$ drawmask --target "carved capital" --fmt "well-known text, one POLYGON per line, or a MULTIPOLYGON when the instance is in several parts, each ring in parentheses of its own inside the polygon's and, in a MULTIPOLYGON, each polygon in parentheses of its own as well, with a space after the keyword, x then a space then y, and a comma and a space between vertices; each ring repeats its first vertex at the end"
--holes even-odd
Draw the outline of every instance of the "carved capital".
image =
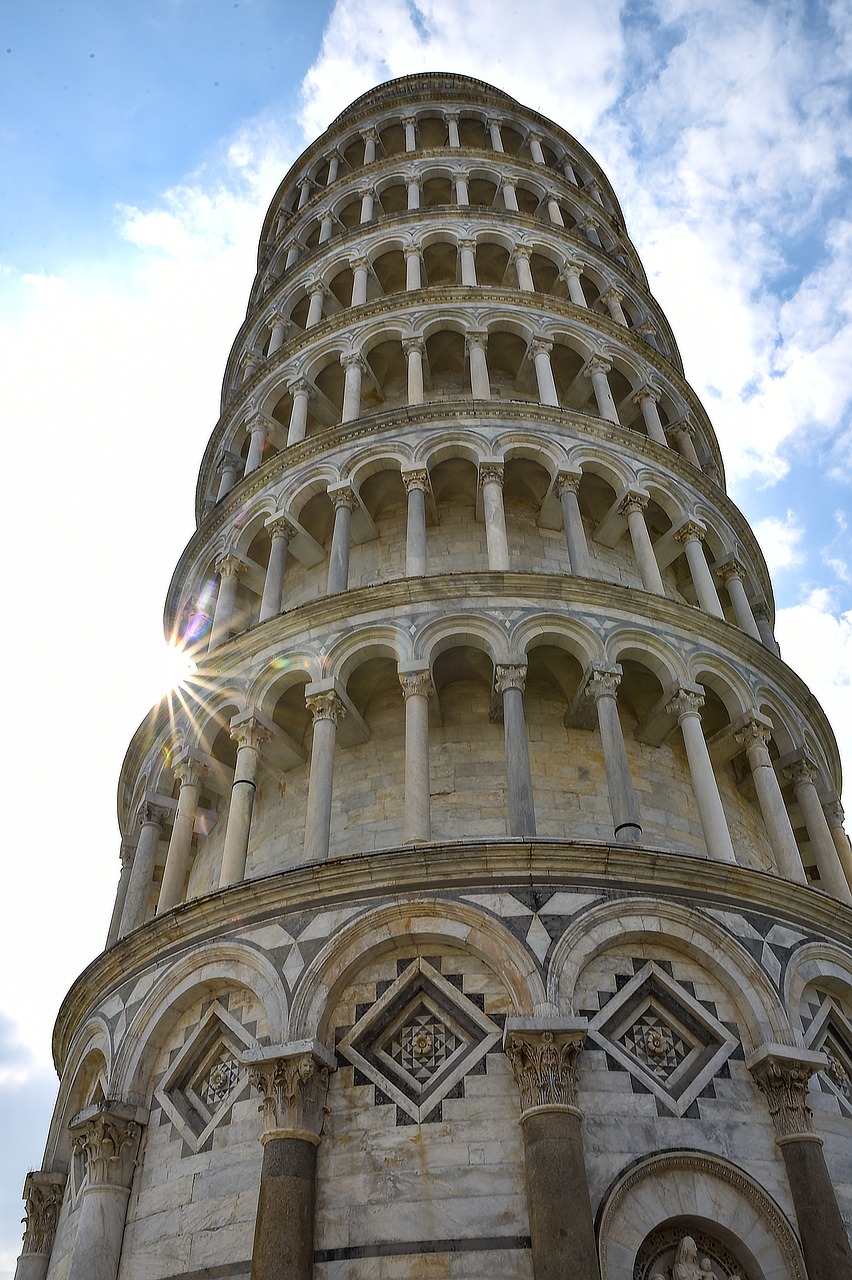
POLYGON ((230 471, 236 474, 241 470, 243 464, 241 459, 236 453, 229 451, 224 451, 218 460, 216 466, 217 471, 221 474, 227 471, 230 471))
POLYGON ((353 367, 358 367, 363 374, 366 368, 365 361, 359 352, 350 352, 340 354, 340 362, 343 368, 347 371, 353 367))
POLYGON ((306 705, 312 716, 314 724, 322 720, 330 720, 336 725, 341 718, 346 714, 346 707, 334 690, 324 690, 306 695, 306 705))
POLYGON ((335 509, 342 507, 346 507, 352 510, 357 506, 357 499, 354 490, 350 487, 345 485, 333 490, 328 491, 328 495, 335 509))
POLYGON ((135 1109, 115 1102, 103 1102, 85 1110, 72 1120, 70 1128, 75 1156, 82 1159, 84 1166, 84 1177, 88 1186, 102 1186, 129 1189, 133 1176, 142 1128, 135 1120, 135 1109))
POLYGON ((684 689, 679 690, 666 706, 667 713, 676 717, 679 723, 688 716, 700 716, 700 712, 705 700, 704 696, 698 690, 684 689))
POLYGON ((789 1048, 785 1046, 768 1046, 751 1056, 746 1063, 760 1091, 765 1095, 777 1137, 782 1139, 813 1134, 812 1112, 807 1103, 810 1076, 826 1064, 823 1055, 789 1048))
POLYGON ((502 489, 504 474, 504 468, 502 463, 487 463, 480 465, 479 473, 479 485, 481 487, 488 483, 494 483, 499 484, 502 489))
POLYGON ((768 745, 771 738, 771 726, 761 719, 753 717, 743 723, 734 734, 734 740, 748 752, 756 750, 768 751, 768 745))
POLYGON ((475 348, 484 350, 487 344, 488 336, 487 332, 483 331, 469 331, 465 336, 465 344, 468 351, 475 348))
POLYGON ((560 278, 566 279, 570 277, 578 279, 582 276, 583 264, 572 260, 569 260, 562 269, 559 274, 560 278))
POLYGON ((168 815, 168 811, 163 807, 146 800, 142 802, 137 811, 136 820, 139 826, 150 825, 155 825, 161 827, 167 821, 168 815))
POLYGON ((695 435, 695 427, 685 418, 682 417, 670 423, 665 428, 665 433, 668 438, 676 440, 679 436, 687 436, 691 438, 695 435))
POLYGON ((464 250, 468 250, 475 253, 477 241, 473 238, 463 238, 458 241, 458 247, 460 251, 464 250))
POLYGON ((524 259, 529 261, 532 253, 532 248, 530 245, 521 243, 516 245, 511 256, 511 260, 524 259))
POLYGON ((373 127, 368 127, 361 130, 360 135, 365 142, 369 140, 378 143, 378 135, 376 129, 373 127))
POLYGON ((400 118, 403 126, 406 127, 410 125, 416 125, 416 116, 412 115, 404 116, 400 118))
POLYGON ((407 257, 415 256, 420 257, 422 252, 420 245, 416 244, 408 244, 403 248, 404 257, 409 258, 407 257))
POLYGON ((744 575, 744 569, 741 563, 735 557, 731 557, 716 568, 716 572, 720 578, 725 584, 734 579, 738 579, 742 582, 744 575))
POLYGON ((643 513, 648 505, 649 499, 648 495, 642 494, 634 491, 630 491, 623 497, 618 506, 618 512, 623 515, 627 516, 630 512, 638 510, 643 513))
POLYGON ((191 755, 186 755, 174 765, 173 772, 181 787, 186 786, 199 785, 202 779, 208 772, 206 765, 191 755))
POLYGON ((259 750, 263 743, 271 737, 269 730, 261 721, 252 716, 229 728, 230 737, 237 743, 238 747, 248 747, 259 750))
POLYGON ((22 1255, 42 1254, 49 1255, 51 1251, 64 1192, 66 1178, 64 1174, 56 1172, 35 1171, 27 1174, 24 1185, 23 1196, 25 1207, 22 1255))
POLYGON ((566 491, 578 493, 580 484, 582 477, 582 473, 577 473, 561 471, 557 474, 556 481, 556 491, 559 498, 566 491))
POLYGON ((576 1065, 586 1036, 586 1024, 549 1028, 545 1023, 540 1026, 528 1024, 521 1020, 510 1019, 507 1024, 503 1047, 510 1060, 520 1095, 521 1119, 531 1112, 541 1108, 577 1111, 576 1065))
POLYGON ((423 338, 419 337, 412 337, 403 340, 402 344, 403 354, 407 358, 413 351, 423 356, 425 352, 425 343, 423 338))
POLYGON ((785 776, 792 782, 794 789, 798 786, 808 784, 815 785, 818 774, 815 766, 809 759, 803 756, 790 764, 784 771, 785 776))
POLYGON ((601 356, 593 356, 587 362, 583 370, 583 376, 590 378, 599 373, 608 374, 611 369, 611 363, 601 356))
POLYGON ((353 272, 362 269, 367 269, 369 265, 369 261, 366 255, 354 256, 349 258, 349 264, 353 272))
POLYGON ((649 319, 645 319, 633 327, 633 333, 646 338, 650 336, 656 336, 657 331, 653 321, 649 319))
POLYGON ((407 493, 413 490, 420 490, 427 493, 429 489, 429 477, 427 468, 422 468, 415 468, 401 472, 401 477, 407 493))
POLYGON ((618 689, 622 678, 622 673, 620 667, 593 667, 584 691, 585 696, 597 700, 603 697, 609 697, 616 698, 618 689))
POLYGON ((675 540, 685 545, 687 542, 694 541, 700 542, 703 541, 704 530, 702 526, 693 521, 687 521, 674 532, 674 536, 675 540))
POLYGON ((264 1139, 295 1137, 315 1143, 319 1143, 326 1111, 326 1100, 331 1064, 329 1056, 321 1050, 321 1046, 304 1042, 277 1057, 249 1065, 249 1080, 263 1097, 259 1110, 263 1114, 264 1139))
POLYGON ((266 523, 265 527, 271 539, 278 538, 285 538, 289 540, 297 535, 297 530, 290 520, 283 516, 278 516, 266 523))
POLYGON ((399 673, 399 679, 404 699, 414 696, 427 696, 431 693, 433 688, 430 671, 399 673))
POLYGON ((648 400, 658 403, 662 394, 661 389, 651 383, 647 383, 641 387, 637 393, 633 396, 633 402, 641 405, 643 401, 648 400))
POLYGON ((524 692, 527 670, 527 664, 496 664, 494 670, 495 674, 494 683, 495 691, 501 695, 511 688, 524 692))
POLYGON ((306 286, 306 293, 310 296, 317 294, 319 294, 323 297, 328 296, 328 291, 326 287, 321 281, 314 280, 308 282, 306 286))
POLYGON ((830 827, 843 827, 845 815, 843 805, 839 799, 831 799, 823 803, 823 806, 827 821, 830 827))
POLYGON ((298 395, 303 395, 309 398, 315 394, 315 390, 311 383, 304 377, 299 377, 287 383, 287 390, 294 399, 298 395))
POLYGON ((215 571, 221 578, 232 577, 237 577, 245 572, 247 567, 243 561, 239 559, 236 555, 229 553, 222 557, 215 565, 215 571))
POLYGON ((550 355, 553 346, 553 342, 543 337, 536 337, 531 341, 529 350, 533 360, 540 354, 550 355))
POLYGON ((615 302, 620 302, 624 299, 624 294, 614 286, 610 286, 606 291, 601 294, 601 300, 608 304, 615 302))

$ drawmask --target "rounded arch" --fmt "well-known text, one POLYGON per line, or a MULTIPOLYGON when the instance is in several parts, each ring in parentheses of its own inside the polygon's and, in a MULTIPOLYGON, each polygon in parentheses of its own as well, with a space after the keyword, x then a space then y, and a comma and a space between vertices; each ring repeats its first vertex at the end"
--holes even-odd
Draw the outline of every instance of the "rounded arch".
POLYGON ((686 669, 679 654, 662 639, 651 631, 629 626, 625 626, 615 630, 608 638, 606 646, 608 659, 613 663, 631 660, 652 671, 665 691, 686 680, 686 669))
POLYGON ((607 1189, 597 1216, 602 1280, 632 1280, 635 1260, 644 1239, 667 1219, 663 1205, 676 1206, 686 1234, 689 1221, 718 1228, 736 1245, 755 1280, 806 1280, 807 1275, 798 1241, 792 1226, 774 1199, 748 1174, 733 1163, 703 1150, 669 1150, 641 1159, 622 1172, 607 1189), (712 1222, 706 1216, 710 1205, 716 1217, 712 1222))
POLYGON ((399 627, 388 624, 363 628, 347 635, 333 644, 327 656, 327 674, 333 676, 344 686, 353 672, 364 662, 376 657, 387 657, 398 663, 411 662, 413 655, 410 637, 399 627))
POLYGON ((366 479, 385 470, 399 471, 412 464, 412 449, 407 443, 393 441, 387 441, 380 444, 364 448, 350 457, 342 468, 341 479, 349 479, 357 491, 366 479))
POLYGON ((625 487, 636 486, 636 474, 627 461, 608 452, 582 443, 570 448, 568 455, 568 468, 578 471, 594 473, 603 479, 618 493, 625 487))
POLYGON ((754 694, 744 677, 726 660, 717 654, 704 652, 691 655, 688 665, 690 680, 700 684, 716 693, 723 704, 732 722, 750 710, 754 700, 754 694))
POLYGON ((789 706, 778 692, 762 685, 755 692, 754 698, 757 709, 772 721, 772 737, 779 754, 783 756, 802 748, 803 735, 798 723, 798 718, 793 708, 789 706))
POLYGON ((511 632, 511 647, 514 652, 528 655, 536 648, 547 645, 564 650, 576 658, 584 670, 591 664, 601 662, 604 656, 603 644, 599 636, 588 626, 576 619, 555 614, 541 613, 525 619, 511 632))
POLYGON ((112 1077, 113 1049, 112 1037, 106 1020, 98 1013, 88 1018, 78 1031, 69 1048, 62 1069, 61 1081, 45 1148, 44 1168, 66 1168, 71 1156, 71 1138, 68 1128, 70 1120, 91 1101, 92 1092, 99 1081, 110 1082, 112 1077))
POLYGON ((129 1025, 117 1051, 111 1083, 121 1096, 139 1104, 144 1103, 151 1089, 150 1068, 152 1059, 161 1051, 164 1037, 185 1010, 202 994, 218 988, 238 986, 249 989, 262 1005, 266 1014, 270 1042, 274 1044, 286 1042, 288 1029, 288 1000, 283 984, 272 962, 260 951, 242 942, 210 942, 201 944, 167 971, 146 996, 129 1025))
POLYGON ((477 956, 502 979, 514 1000, 516 1013, 529 1015, 543 1008, 545 993, 533 956, 500 922, 473 906, 440 899, 428 902, 399 902, 371 911, 355 920, 328 942, 303 972, 292 1000, 291 1037, 324 1039, 327 1031, 325 1023, 347 981, 364 965, 369 956, 405 945, 449 944, 477 956))
POLYGON ((283 693, 294 684, 315 682, 323 678, 325 671, 324 660, 317 654, 305 651, 296 651, 288 654, 279 654, 257 675, 247 694, 247 704, 256 706, 264 714, 271 716, 277 702, 283 693))
POLYGON ((793 1037, 786 1011, 765 971, 733 936, 695 910, 662 899, 634 898, 595 905, 575 919, 554 947, 547 978, 548 997, 561 1013, 573 1014, 574 993, 581 974, 592 960, 613 946, 645 941, 650 937, 658 938, 661 946, 680 950, 715 977, 738 1012, 747 1051, 766 1043, 790 1043, 793 1037))
POLYGON ((418 633, 415 642, 415 655, 425 658, 431 667, 440 654, 459 645, 466 645, 483 650, 494 663, 508 656, 507 643, 504 631, 495 620, 472 614, 457 614, 444 616, 429 623, 418 633))
POLYGON ((830 991, 833 987, 841 991, 847 1003, 852 1004, 852 952, 838 944, 826 941, 818 941, 805 944, 795 950, 790 957, 784 979, 783 996, 791 1022, 798 1030, 802 1030, 800 1008, 804 991, 812 983, 819 983, 830 991))

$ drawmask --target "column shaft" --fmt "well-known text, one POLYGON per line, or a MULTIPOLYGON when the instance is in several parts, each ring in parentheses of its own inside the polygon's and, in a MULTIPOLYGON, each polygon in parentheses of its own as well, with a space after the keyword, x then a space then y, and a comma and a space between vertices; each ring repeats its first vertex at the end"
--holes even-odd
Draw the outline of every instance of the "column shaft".
POLYGON ((322 317, 325 289, 321 286, 315 286, 309 290, 310 299, 308 312, 306 320, 306 329, 314 326, 319 323, 322 317))
POLYGON ((176 765, 175 774, 181 781, 177 810, 174 820, 157 908, 158 915, 168 911, 182 901, 200 790, 202 767, 194 762, 176 765))
POLYGON ((313 1268, 317 1146, 312 1142, 296 1137, 270 1138, 265 1142, 252 1257, 251 1280, 311 1280, 313 1268))
POLYGON ((459 246, 460 262, 461 283, 466 286, 475 287, 477 283, 475 256, 475 241, 461 241, 459 246))
POLYGON ((421 477, 419 473, 413 473, 410 478, 403 476, 407 491, 406 565, 406 576, 424 576, 427 571, 426 504, 426 476, 421 477))
POLYGON ((723 566, 724 579, 733 608, 738 626, 757 641, 762 643, 762 638, 749 601, 742 578, 738 572, 733 571, 730 564, 726 567, 723 566))
POLYGON ((305 859, 309 861, 325 860, 328 856, 330 837, 334 763, 336 740, 337 719, 344 711, 343 705, 333 692, 306 694, 306 700, 314 718, 304 849, 305 859))
POLYGON ((619 419, 607 377, 609 366, 597 362, 590 366, 589 375, 591 379, 598 409, 601 417, 619 426, 619 419))
POLYGON ((410 291, 421 289, 421 265, 422 261, 419 248, 415 247, 410 247, 405 250, 406 278, 406 290, 410 291))
POLYGON ((531 292, 535 292, 535 286, 531 270, 529 254, 528 251, 523 253, 516 251, 514 258, 519 284, 520 291, 531 292))
POLYGON ((252 815, 256 792, 256 779, 260 756, 260 744, 268 736, 254 720, 249 720, 236 727, 231 733, 238 743, 234 779, 232 787, 219 883, 222 889, 245 880, 246 865, 252 815))
POLYGON ((423 356, 424 349, 422 341, 417 338, 403 343, 403 349, 407 362, 407 393, 409 406, 416 406, 422 404, 424 399, 423 356))
POLYGON ((586 688, 586 695, 594 698, 603 751, 607 785, 615 838, 621 841, 636 842, 642 835, 641 819, 630 773, 622 729, 618 713, 616 690, 620 681, 620 671, 616 669, 595 671, 586 688))
POLYGON ((328 594, 344 591, 348 589, 352 505, 354 505, 354 494, 340 494, 333 499, 335 506, 334 522, 329 560, 327 587, 328 594))
POLYGON ((252 425, 250 443, 245 466, 245 475, 249 474, 262 464, 264 448, 267 440, 268 428, 267 423, 252 425))
POLYGON ((736 860, 726 819, 708 750, 701 726, 699 708, 703 703, 703 697, 683 690, 670 705, 670 711, 678 716, 708 854, 714 860, 736 864, 736 860))
POLYGON ((288 430, 287 445, 289 447, 302 441, 306 435, 310 389, 309 385, 305 380, 301 379, 289 387, 293 401, 291 415, 288 430))
POLYGON ((429 841, 431 837, 428 696, 431 685, 428 671, 407 673, 399 672, 405 701, 405 741, 404 842, 409 843, 429 841))
POLYGON ((106 948, 110 947, 120 937, 120 926, 125 906, 131 876, 134 857, 133 851, 125 846, 122 841, 121 858, 121 871, 106 941, 106 948))
POLYGON ((665 592, 659 568, 647 528, 642 504, 628 497, 624 506, 630 537, 645 590, 663 596, 665 592))
MULTIPOLYGON (((525 722, 522 685, 511 683, 503 683, 502 693, 507 775, 509 818, 509 835, 520 837, 534 837, 536 833, 535 817, 527 732, 525 722)), ((497 667, 498 690, 506 669, 497 667)))
POLYGON ((488 566, 490 570, 505 571, 509 569, 509 554, 504 512, 502 488, 502 467, 498 469, 483 469, 481 476, 483 509, 488 556, 488 566))
POLYGON ((655 394, 646 388, 633 398, 639 403, 648 437, 663 446, 668 447, 668 441, 660 417, 655 394))
POLYGON ((289 542, 289 532, 285 529, 275 529, 272 533, 272 538, 269 559, 265 579, 258 620, 262 622, 278 614, 282 607, 282 593, 289 542))
POLYGON ((579 476, 561 476, 556 478, 570 563, 570 571, 576 576, 591 577, 592 573, 587 541, 578 499, 579 476))
POLYGON ((550 357, 551 344, 534 341, 531 347, 536 375, 540 403, 558 408, 560 403, 552 368, 550 357))
POLYGON ((715 584, 704 553, 700 537, 692 526, 686 526, 685 536, 676 535, 682 542, 699 605, 703 610, 719 618, 724 619, 724 613, 721 606, 715 584))
POLYGON ((474 399, 487 400, 491 398, 490 383, 484 342, 480 340, 471 340, 469 335, 467 346, 469 354, 471 386, 472 394, 474 399))
POLYGON ((779 783, 768 750, 769 726, 753 718, 736 735, 736 740, 744 745, 761 811, 779 874, 786 878, 802 884, 808 883, 779 783))
POLYGON ((586 308, 587 304, 581 283, 581 271, 577 268, 568 267, 565 271, 564 275, 569 295, 570 301, 575 305, 586 308))
POLYGON ((118 935, 122 937, 144 923, 153 882, 153 878, 165 814, 161 810, 145 805, 141 813, 141 826, 134 858, 130 881, 118 935))
POLYGON ((353 285, 351 295, 351 307, 360 306, 367 302, 368 274, 368 268, 366 260, 357 260, 352 263, 353 271, 353 285))
POLYGON ((580 1114, 567 1110, 552 1110, 531 1114, 522 1119, 534 1280, 597 1280, 600 1276, 584 1154, 580 1114))
POLYGON ((341 361, 344 365, 345 373, 344 389, 341 422, 345 423, 357 419, 360 415, 361 403, 361 389, 363 369, 363 362, 359 355, 343 357, 341 361))
POLYGON ((848 903, 852 902, 852 892, 841 869, 836 850, 814 782, 814 770, 803 760, 792 767, 791 774, 795 793, 805 820, 809 841, 819 869, 821 885, 826 891, 839 899, 848 903))

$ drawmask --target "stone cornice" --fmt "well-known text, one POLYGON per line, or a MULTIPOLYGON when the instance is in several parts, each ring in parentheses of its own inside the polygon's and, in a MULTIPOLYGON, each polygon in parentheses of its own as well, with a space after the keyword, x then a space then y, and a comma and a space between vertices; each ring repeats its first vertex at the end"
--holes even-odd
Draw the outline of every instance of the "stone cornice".
POLYGON ((159 916, 100 955, 82 973, 63 1000, 53 1033, 53 1057, 60 1075, 74 1036, 87 1017, 114 989, 155 962, 173 959, 208 939, 219 939, 251 922, 253 927, 287 912, 316 909, 392 896, 438 898, 449 891, 546 884, 551 888, 571 888, 629 895, 653 894, 698 908, 759 911, 775 922, 812 930, 848 948, 852 925, 852 909, 823 892, 742 867, 684 855, 655 846, 618 846, 603 842, 506 839, 439 843, 358 854, 287 870, 209 894, 159 916))

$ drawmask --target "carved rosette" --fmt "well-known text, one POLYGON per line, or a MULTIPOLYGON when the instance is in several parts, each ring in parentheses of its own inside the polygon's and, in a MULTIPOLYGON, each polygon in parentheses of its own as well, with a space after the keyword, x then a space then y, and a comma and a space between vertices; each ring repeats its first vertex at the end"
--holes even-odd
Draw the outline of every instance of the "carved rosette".
POLYGON ((306 1051, 276 1058, 249 1067, 249 1081, 263 1095, 259 1109, 263 1115, 264 1132, 262 1138, 264 1142, 277 1138, 295 1137, 315 1143, 319 1143, 326 1111, 326 1100, 330 1069, 314 1052, 306 1051))
POLYGON ((36 1171, 28 1174, 25 1181, 23 1195, 25 1207, 22 1255, 50 1255, 65 1187, 65 1175, 57 1172, 36 1171))
POLYGON ((92 1114, 90 1109, 82 1113, 78 1121, 71 1124, 71 1130, 75 1155, 83 1159, 86 1188, 100 1187, 129 1189, 133 1177, 141 1133, 140 1125, 121 1110, 109 1110, 108 1105, 92 1114))
POLYGON ((577 1110, 576 1067, 577 1059, 585 1041, 586 1030, 512 1030, 507 1034, 505 1047, 520 1094, 521 1119, 531 1111, 543 1108, 577 1110))
POLYGON ((778 1138, 792 1138, 804 1136, 813 1137, 812 1111, 806 1102, 810 1078, 819 1064, 806 1060, 799 1060, 776 1057, 770 1054, 750 1069, 759 1089, 766 1096, 770 1113, 778 1138))

